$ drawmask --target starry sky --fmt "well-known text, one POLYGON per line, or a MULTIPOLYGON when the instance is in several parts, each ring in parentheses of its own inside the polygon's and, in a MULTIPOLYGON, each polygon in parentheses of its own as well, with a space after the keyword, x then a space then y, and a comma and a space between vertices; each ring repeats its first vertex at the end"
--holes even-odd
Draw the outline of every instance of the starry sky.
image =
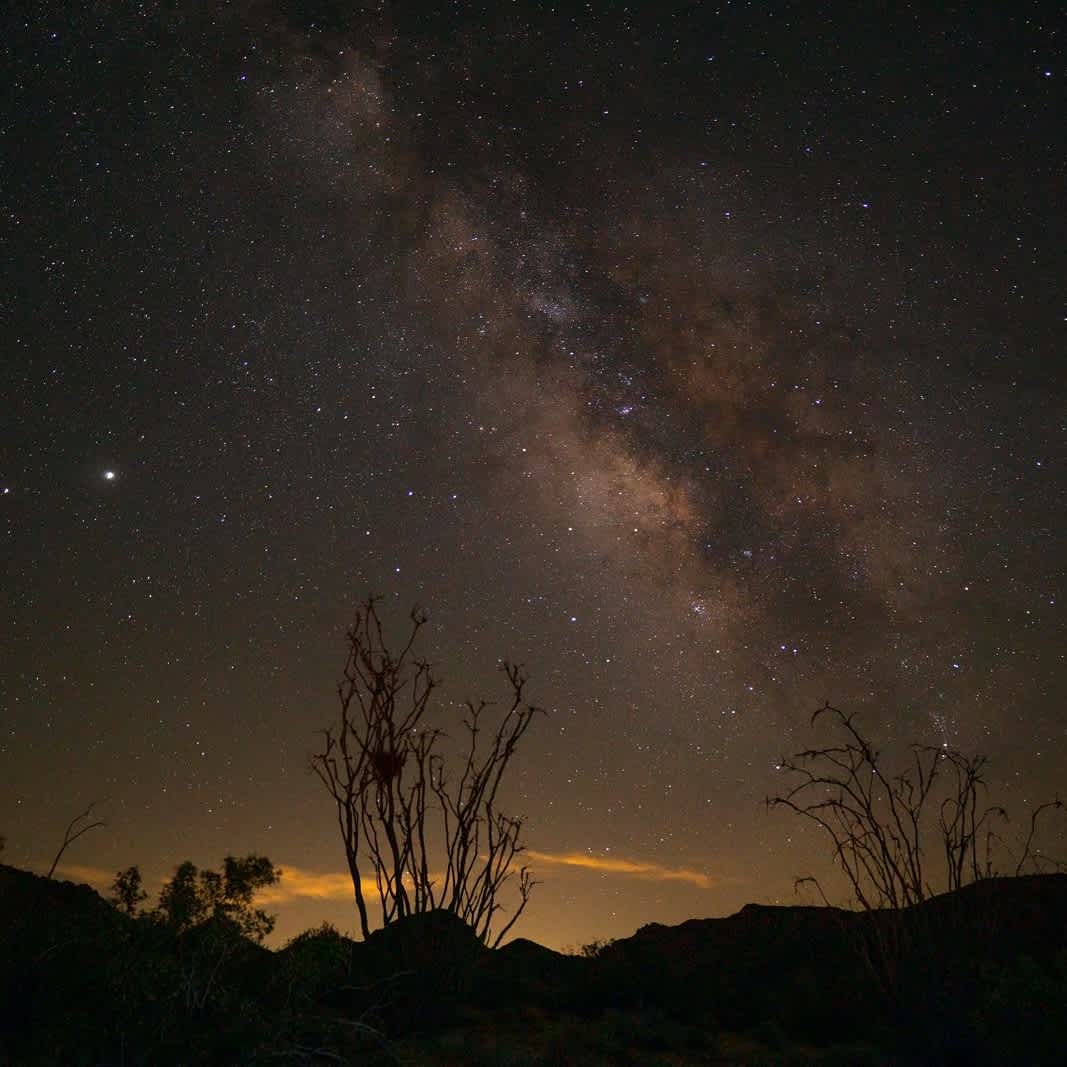
POLYGON ((13 2, 3 12, 0 341, 0 824, 7 862, 46 870, 69 819, 94 799, 107 822, 67 852, 65 873, 101 884, 132 862, 155 884, 182 859, 215 866, 226 853, 264 852, 289 873, 275 899, 281 937, 325 919, 356 927, 329 799, 308 768, 318 731, 334 718, 346 623, 370 593, 398 630, 413 603, 430 612, 422 649, 443 681, 434 715, 446 726, 466 697, 507 698, 497 666, 504 658, 527 665, 530 699, 547 710, 526 735, 502 799, 520 815, 539 887, 516 932, 555 947, 630 933, 643 923, 731 913, 747 901, 793 902, 793 876, 830 869, 824 842, 762 801, 781 787, 777 759, 813 743, 809 715, 826 700, 852 711, 889 748, 915 740, 988 753, 993 790, 1020 819, 1059 788, 1067 765, 1063 612, 1067 302, 1064 29, 1035 6, 829 3, 483 4, 13 2))

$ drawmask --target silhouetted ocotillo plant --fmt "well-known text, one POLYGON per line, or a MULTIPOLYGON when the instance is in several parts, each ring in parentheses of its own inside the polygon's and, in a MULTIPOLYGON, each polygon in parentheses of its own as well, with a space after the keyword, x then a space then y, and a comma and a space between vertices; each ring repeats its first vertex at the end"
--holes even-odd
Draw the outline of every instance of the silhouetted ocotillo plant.
POLYGON ((451 771, 439 749, 443 731, 423 723, 436 682, 429 664, 414 653, 415 642, 427 616, 413 609, 407 638, 396 652, 388 647, 375 598, 362 605, 347 635, 349 650, 338 692, 340 720, 324 731, 324 747, 312 757, 312 767, 333 798, 364 938, 370 935, 370 920, 363 885, 364 874, 374 877, 385 926, 405 916, 444 907, 466 921, 486 944, 497 945, 525 908, 534 883, 527 866, 517 871, 518 905, 501 928, 492 929, 502 907, 501 892, 524 848, 519 839, 523 821, 497 809, 497 796, 508 765, 538 709, 524 701, 525 674, 520 666, 504 663, 502 669, 510 688, 510 699, 501 715, 486 701, 466 701, 461 725, 465 741, 458 769, 451 771))
MULTIPOLYGON (((986 757, 969 755, 945 746, 912 745, 906 767, 895 773, 886 768, 882 753, 861 733, 853 715, 826 704, 813 714, 812 725, 828 715, 844 735, 842 743, 804 751, 781 760, 779 768, 797 781, 786 793, 768 799, 768 805, 785 807, 816 823, 832 842, 834 860, 843 870, 858 904, 865 910, 905 907, 973 882, 1004 873, 995 863, 995 850, 1008 847, 994 829, 994 822, 1008 820, 1005 808, 984 802, 986 757)), ((1038 822, 1043 812, 1064 806, 1058 799, 1038 807, 1032 815, 1030 830, 1013 870, 1020 875, 1028 865, 1039 867, 1043 858, 1032 850, 1038 822)))

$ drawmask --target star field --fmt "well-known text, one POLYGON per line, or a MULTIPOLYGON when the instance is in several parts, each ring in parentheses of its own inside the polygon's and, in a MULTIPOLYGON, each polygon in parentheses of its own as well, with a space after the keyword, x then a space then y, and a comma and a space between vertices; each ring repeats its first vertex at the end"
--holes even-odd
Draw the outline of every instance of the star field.
MULTIPOLYGON (((203 865, 256 849, 295 873, 343 871, 328 800, 307 769, 317 730, 332 720, 346 622, 370 592, 400 624, 413 602, 430 611, 425 650, 443 679, 442 722, 465 697, 500 695, 499 660, 525 662, 532 699, 549 712, 526 736, 506 804, 523 815, 539 887, 517 933, 557 946, 792 896, 793 876, 830 867, 821 841, 765 806, 780 756, 809 746, 808 717, 825 700, 857 712, 880 741, 946 743, 990 755, 993 790, 1018 817, 1061 787, 1067 758, 1064 645, 1065 200, 1063 26, 1024 6, 992 14, 904 5, 880 16, 850 5, 609 6, 301 4, 276 1, 171 9, 152 3, 13 5, 0 33, 12 87, 3 112, 0 501, 5 626, 0 649, 0 821, 8 862, 44 867, 70 816, 98 798, 110 824, 81 841, 69 861, 105 875, 135 862, 158 879, 186 856, 203 865)), ((286 935, 327 917, 350 924, 342 891, 282 902, 286 935)))

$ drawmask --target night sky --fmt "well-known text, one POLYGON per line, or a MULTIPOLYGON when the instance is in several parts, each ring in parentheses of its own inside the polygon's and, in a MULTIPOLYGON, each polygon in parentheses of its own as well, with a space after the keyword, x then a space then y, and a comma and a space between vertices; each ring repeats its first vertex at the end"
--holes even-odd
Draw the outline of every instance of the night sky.
POLYGON ((1067 282, 1064 28, 1030 5, 732 3, 619 5, 70 2, 14 2, 0 16, 3 79, 0 190, 0 824, 7 862, 46 871, 69 819, 94 799, 108 822, 69 850, 65 874, 102 884, 134 862, 153 886, 178 863, 261 851, 290 873, 276 902, 281 937, 325 919, 356 928, 331 802, 308 768, 318 731, 334 718, 346 623, 372 592, 397 630, 415 602, 431 613, 422 648, 443 680, 435 720, 447 725, 465 697, 507 698, 500 659, 526 663, 530 700, 544 707, 514 762, 504 807, 528 818, 524 835, 539 885, 517 933, 557 947, 763 902, 793 902, 793 876, 830 870, 825 843, 763 800, 782 786, 777 759, 812 744, 809 715, 828 698, 890 747, 915 740, 988 753, 992 791, 1022 821, 1066 779, 1064 598, 1067 282))

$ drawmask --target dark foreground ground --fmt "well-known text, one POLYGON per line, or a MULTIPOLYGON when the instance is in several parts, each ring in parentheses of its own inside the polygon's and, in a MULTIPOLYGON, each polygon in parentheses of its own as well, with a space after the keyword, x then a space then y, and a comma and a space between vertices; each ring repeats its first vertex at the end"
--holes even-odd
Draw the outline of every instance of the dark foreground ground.
POLYGON ((1067 874, 988 880, 906 911, 861 915, 825 908, 748 906, 730 918, 693 920, 671 928, 652 924, 588 957, 565 956, 523 939, 491 952, 461 922, 443 911, 415 917, 356 944, 328 928, 307 932, 279 952, 269 952, 211 921, 177 935, 149 916, 122 915, 88 887, 55 882, 0 864, 0 1064, 120 1065, 306 1063, 446 1065, 809 1065, 1061 1065, 1067 1048, 1067 874))

